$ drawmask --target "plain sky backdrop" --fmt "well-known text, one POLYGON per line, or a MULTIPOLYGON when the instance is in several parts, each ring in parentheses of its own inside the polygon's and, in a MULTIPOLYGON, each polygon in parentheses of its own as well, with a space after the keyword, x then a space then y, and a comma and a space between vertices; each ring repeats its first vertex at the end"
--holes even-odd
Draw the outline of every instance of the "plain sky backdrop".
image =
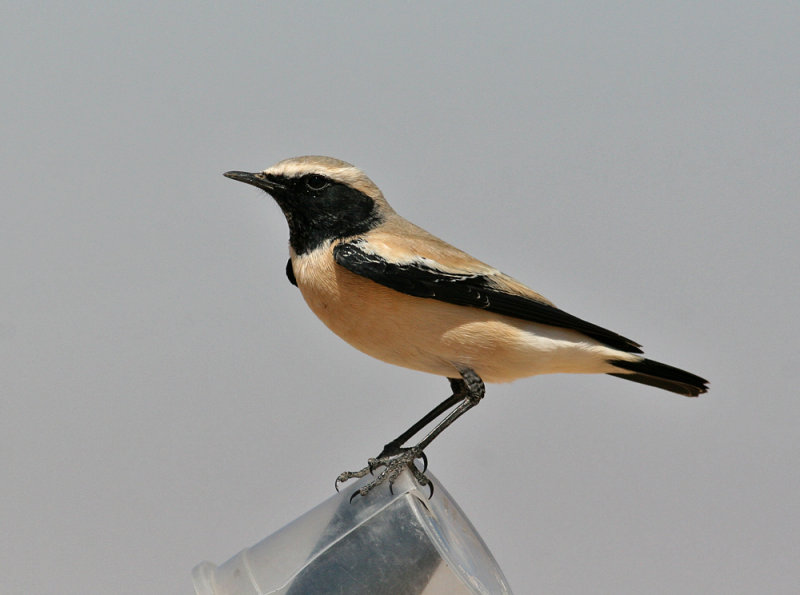
POLYGON ((709 378, 711 393, 694 400, 605 376, 549 376, 488 387, 487 398, 427 450, 431 467, 473 521, 518 594, 796 593, 800 578, 800 401, 797 389, 800 277, 800 6, 797 2, 310 3, 296 2, 5 2, 0 20, 2 79, 2 215, 0 219, 0 591, 11 594, 191 593, 190 569, 203 559, 221 563, 329 497, 338 472, 357 467, 449 393, 446 380, 375 361, 344 344, 316 319, 284 276, 288 231, 278 207, 261 192, 222 177, 227 169, 258 171, 285 157, 325 153, 355 163, 379 184, 398 213, 532 286, 568 311, 644 343, 650 356, 709 378))

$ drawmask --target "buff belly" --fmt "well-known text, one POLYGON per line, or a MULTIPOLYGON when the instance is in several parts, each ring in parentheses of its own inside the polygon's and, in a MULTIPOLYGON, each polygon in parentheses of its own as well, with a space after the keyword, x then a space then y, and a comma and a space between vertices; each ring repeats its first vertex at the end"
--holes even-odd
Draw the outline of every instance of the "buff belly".
POLYGON ((391 364, 448 377, 458 377, 458 366, 471 367, 485 382, 506 382, 522 377, 550 373, 602 373, 614 370, 606 361, 611 358, 632 358, 630 354, 608 348, 576 332, 528 322, 474 308, 454 305, 428 298, 418 298, 395 291, 352 273, 334 263, 332 257, 317 253, 294 259, 293 265, 298 285, 308 306, 331 330, 360 351, 391 364))

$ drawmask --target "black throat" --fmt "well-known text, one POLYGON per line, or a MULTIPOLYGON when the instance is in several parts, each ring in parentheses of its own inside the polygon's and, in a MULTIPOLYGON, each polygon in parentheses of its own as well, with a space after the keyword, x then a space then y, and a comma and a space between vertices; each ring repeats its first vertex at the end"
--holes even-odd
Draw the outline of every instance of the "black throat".
POLYGON ((365 233, 379 225, 383 219, 374 200, 362 192, 346 185, 334 183, 318 191, 309 191, 299 179, 296 183, 287 184, 287 193, 274 197, 283 211, 288 222, 290 234, 289 242, 296 254, 301 255, 312 251, 327 241, 355 236, 365 233))

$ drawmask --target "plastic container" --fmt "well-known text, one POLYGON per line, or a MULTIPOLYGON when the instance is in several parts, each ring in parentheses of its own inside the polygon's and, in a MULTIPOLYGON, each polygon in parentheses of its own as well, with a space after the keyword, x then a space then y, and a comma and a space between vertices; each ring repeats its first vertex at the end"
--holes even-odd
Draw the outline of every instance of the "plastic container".
POLYGON ((428 472, 428 477, 435 483, 435 494, 428 500, 428 488, 419 486, 407 470, 397 478, 391 494, 388 485, 378 486, 365 497, 357 496, 350 502, 351 494, 371 477, 353 483, 277 532, 218 566, 208 562, 199 563, 191 572, 197 595, 334 594, 363 595, 381 593, 409 595, 507 594, 511 591, 499 567, 479 535, 441 483, 428 472))

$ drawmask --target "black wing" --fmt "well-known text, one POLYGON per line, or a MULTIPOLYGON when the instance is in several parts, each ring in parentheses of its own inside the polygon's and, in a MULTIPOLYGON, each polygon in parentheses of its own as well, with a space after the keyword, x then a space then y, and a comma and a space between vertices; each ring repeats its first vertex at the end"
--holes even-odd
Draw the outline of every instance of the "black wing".
POLYGON ((529 321, 578 331, 612 348, 633 353, 642 353, 639 344, 618 334, 583 320, 546 303, 524 296, 503 291, 486 275, 449 273, 418 263, 394 264, 378 255, 364 250, 358 242, 338 244, 333 250, 334 259, 338 264, 354 273, 390 288, 416 297, 430 298, 457 305, 473 307, 529 321))
POLYGON ((290 283, 296 287, 297 287, 297 283, 296 278, 294 274, 291 258, 287 261, 286 270, 286 275, 290 283))

